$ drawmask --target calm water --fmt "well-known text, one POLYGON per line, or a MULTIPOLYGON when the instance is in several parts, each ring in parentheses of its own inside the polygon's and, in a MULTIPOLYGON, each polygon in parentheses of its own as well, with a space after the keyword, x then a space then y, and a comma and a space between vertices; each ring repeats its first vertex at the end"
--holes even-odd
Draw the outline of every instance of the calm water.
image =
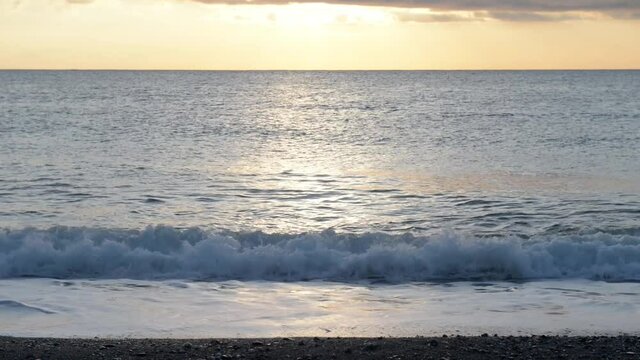
POLYGON ((295 233, 333 229, 340 232, 432 233, 447 229, 479 235, 518 236, 604 232, 637 233, 640 222, 640 72, 555 72, 0 72, 0 225, 9 228, 66 226, 136 229, 155 224, 235 231, 261 230, 272 233, 295 233))
POLYGON ((0 72, 0 335, 185 337, 232 336, 407 336, 447 332, 519 334, 528 333, 593 334, 638 333, 640 283, 640 72, 0 72))

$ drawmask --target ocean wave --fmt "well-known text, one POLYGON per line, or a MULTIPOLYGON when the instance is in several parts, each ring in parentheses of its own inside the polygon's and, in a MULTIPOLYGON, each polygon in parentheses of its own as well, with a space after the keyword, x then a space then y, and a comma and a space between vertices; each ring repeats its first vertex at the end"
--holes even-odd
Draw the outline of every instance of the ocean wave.
POLYGON ((45 229, 0 230, 0 278, 31 277, 61 278, 201 279, 206 280, 255 280, 288 281, 323 280, 352 282, 375 280, 393 282, 477 280, 512 280, 578 278, 614 281, 640 281, 640 237, 635 231, 628 234, 598 234, 537 237, 525 239, 515 237, 485 238, 447 231, 435 236, 393 235, 379 233, 357 234, 338 234, 330 230, 319 233, 292 234, 238 233, 205 230, 200 228, 179 229, 166 226, 152 226, 142 230, 129 230, 57 227, 45 229))

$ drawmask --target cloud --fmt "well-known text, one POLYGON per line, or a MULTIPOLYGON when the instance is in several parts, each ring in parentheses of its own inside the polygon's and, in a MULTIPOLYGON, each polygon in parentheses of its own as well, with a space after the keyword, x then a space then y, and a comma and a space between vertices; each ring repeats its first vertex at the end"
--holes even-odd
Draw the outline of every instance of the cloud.
POLYGON ((629 19, 631 20, 636 19, 640 19, 640 10, 636 10, 638 11, 626 11, 614 12, 610 14, 612 17, 620 19, 629 19))
POLYGON ((573 12, 541 12, 519 11, 486 11, 464 12, 455 11, 435 13, 427 12, 415 12, 411 10, 400 10, 395 13, 396 18, 400 21, 407 22, 423 22, 427 23, 438 22, 460 22, 496 20, 515 22, 542 22, 559 21, 594 19, 593 13, 573 12))
POLYGON ((404 11, 399 11, 395 14, 398 21, 409 22, 424 22, 428 23, 437 22, 449 22, 472 21, 481 21, 485 20, 485 18, 476 14, 462 14, 455 12, 433 13, 420 13, 404 11))
POLYGON ((332 4, 374 6, 386 7, 420 9, 428 9, 434 12, 429 14, 423 13, 412 13, 396 14, 401 21, 424 22, 475 21, 490 19, 509 21, 525 21, 530 22, 576 20, 594 18, 593 14, 601 14, 612 18, 627 19, 640 19, 640 0, 181 0, 210 4, 239 4, 256 5, 265 4, 316 3, 320 2, 332 4), (474 12, 472 16, 456 14, 452 12, 474 12))
POLYGON ((320 2, 336 4, 418 8, 428 8, 433 10, 448 11, 456 10, 461 11, 508 11, 549 12, 586 11, 608 12, 613 11, 640 11, 640 1, 636 0, 518 0, 323 0, 298 0, 294 1, 282 0, 188 0, 202 3, 215 4, 273 4, 296 3, 315 3, 320 2))
MULTIPOLYGON (((424 22, 478 21, 492 19, 507 21, 525 21, 529 22, 573 20, 595 18, 594 13, 617 19, 640 19, 640 0, 175 0, 173 1, 193 2, 208 4, 247 5, 273 5, 315 3, 323 3, 341 5, 370 6, 387 7, 413 9, 430 9, 430 13, 399 12, 395 15, 400 21, 424 22), (459 13, 466 12, 473 15, 459 13)), ((71 4, 86 4, 95 0, 65 0, 71 4)))
POLYGON ((507 21, 526 22, 542 22, 555 21, 578 20, 582 20, 591 18, 594 16, 588 16, 583 13, 567 12, 549 12, 507 11, 491 11, 486 13, 485 17, 488 18, 507 21))

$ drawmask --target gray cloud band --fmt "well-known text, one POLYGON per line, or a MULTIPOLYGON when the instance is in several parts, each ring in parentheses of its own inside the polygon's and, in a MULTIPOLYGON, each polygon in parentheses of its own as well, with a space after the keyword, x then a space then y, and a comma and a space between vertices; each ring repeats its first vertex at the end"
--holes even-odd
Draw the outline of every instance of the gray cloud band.
POLYGON ((461 11, 526 11, 555 12, 578 11, 640 11, 640 0, 566 0, 562 1, 554 0, 455 0, 348 0, 344 1, 332 0, 300 0, 296 1, 276 0, 188 0, 202 3, 219 4, 273 4, 296 3, 315 3, 319 2, 335 4, 381 6, 392 7, 425 8, 446 11, 456 10, 461 11))
MULTIPOLYGON (((461 21, 492 19, 496 19, 508 21, 556 21, 578 19, 584 18, 575 12, 590 12, 601 13, 613 18, 626 19, 640 19, 640 0, 494 0, 298 0, 294 1, 286 0, 175 0, 186 2, 195 2, 208 4, 251 5, 269 5, 319 3, 342 5, 371 6, 413 9, 429 9, 443 14, 404 14, 398 13, 398 18, 403 21, 426 22, 461 21), (445 13, 451 11, 465 11, 474 12, 473 16, 463 16, 445 13)), ((79 4, 92 2, 94 0, 65 0, 69 3, 79 4)))

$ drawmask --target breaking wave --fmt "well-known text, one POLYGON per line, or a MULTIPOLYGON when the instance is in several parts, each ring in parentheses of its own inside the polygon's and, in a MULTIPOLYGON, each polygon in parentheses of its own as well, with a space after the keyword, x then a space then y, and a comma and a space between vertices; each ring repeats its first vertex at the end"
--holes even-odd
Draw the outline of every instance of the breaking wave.
POLYGON ((155 226, 140 230, 127 230, 57 227, 46 229, 0 230, 0 278, 23 277, 169 279, 304 281, 309 280, 354 281, 376 280, 392 282, 478 280, 512 280, 572 278, 598 279, 612 281, 640 281, 640 235, 635 231, 625 234, 599 234, 552 236, 523 239, 515 237, 483 238, 452 232, 445 232, 434 236, 392 235, 376 233, 362 234, 337 234, 332 231, 303 234, 281 234, 216 232, 198 228, 181 229, 165 226, 155 226))

